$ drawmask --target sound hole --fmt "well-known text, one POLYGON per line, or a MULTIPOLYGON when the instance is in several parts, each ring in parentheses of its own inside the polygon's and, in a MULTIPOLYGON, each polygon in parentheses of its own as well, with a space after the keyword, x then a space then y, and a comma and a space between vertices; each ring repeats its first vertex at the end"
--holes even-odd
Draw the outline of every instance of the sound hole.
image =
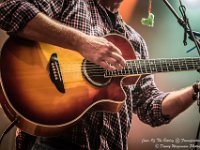
POLYGON ((82 66, 82 72, 85 78, 92 84, 99 87, 105 86, 107 85, 111 82, 111 78, 106 78, 105 79, 104 74, 106 70, 95 64, 88 61, 89 60, 84 60, 82 66))

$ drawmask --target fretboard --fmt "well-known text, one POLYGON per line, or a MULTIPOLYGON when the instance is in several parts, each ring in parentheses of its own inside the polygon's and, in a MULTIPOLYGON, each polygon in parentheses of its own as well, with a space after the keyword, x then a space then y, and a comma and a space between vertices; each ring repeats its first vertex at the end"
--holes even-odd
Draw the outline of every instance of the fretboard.
POLYGON ((109 77, 122 76, 138 74, 150 74, 162 72, 170 72, 183 71, 196 70, 200 68, 200 58, 174 58, 172 59, 150 59, 144 60, 146 59, 134 60, 128 60, 126 63, 126 65, 122 70, 118 71, 106 71, 105 73, 105 77, 109 77))

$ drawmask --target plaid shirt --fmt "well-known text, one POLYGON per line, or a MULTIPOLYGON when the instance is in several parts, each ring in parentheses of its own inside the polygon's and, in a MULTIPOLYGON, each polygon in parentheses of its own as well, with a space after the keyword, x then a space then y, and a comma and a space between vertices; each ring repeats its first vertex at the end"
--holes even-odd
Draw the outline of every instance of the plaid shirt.
MULTIPOLYGON (((0 4, 0 27, 10 33, 14 33, 21 30, 37 13, 42 12, 52 18, 77 29, 87 34, 97 36, 102 36, 107 34, 114 30, 120 30, 131 43, 135 49, 135 53, 138 59, 144 59, 148 58, 147 46, 141 36, 132 28, 123 22, 119 14, 113 14, 107 10, 95 0, 8 0, 0 4)), ((117 150, 128 149, 128 145, 127 141, 128 135, 132 122, 132 113, 136 113, 142 121, 153 126, 158 126, 169 122, 170 120, 167 116, 163 116, 161 112, 161 105, 163 98, 168 94, 159 90, 156 86, 153 80, 153 76, 149 75, 142 79, 141 82, 136 85, 133 83, 132 85, 125 87, 127 94, 127 99, 119 113, 91 112, 84 116, 78 124, 73 127, 70 139, 67 139, 83 148, 94 150, 100 149, 103 150, 117 150)), ((42 140, 41 136, 38 140, 42 140)), ((63 136, 59 137, 63 139, 63 136)))

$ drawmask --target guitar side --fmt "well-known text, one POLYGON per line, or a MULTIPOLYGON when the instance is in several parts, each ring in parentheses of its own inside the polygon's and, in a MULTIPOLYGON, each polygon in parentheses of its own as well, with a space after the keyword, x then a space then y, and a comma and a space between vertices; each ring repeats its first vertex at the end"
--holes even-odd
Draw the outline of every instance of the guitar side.
MULTIPOLYGON (((4 110, 12 122, 17 116, 18 120, 17 126, 30 134, 46 136, 59 134, 74 124, 86 113, 91 109, 115 112, 119 111, 126 97, 125 93, 122 87, 122 78, 113 78, 108 85, 100 87, 93 85, 83 76, 82 67, 84 58, 80 54, 74 51, 65 49, 47 44, 28 41, 20 39, 9 39, 4 46, 1 53, 1 65, 0 63, 1 71, 1 88, 0 101, 4 110), (58 90, 50 79, 48 67, 50 58, 52 53, 56 53, 58 57, 60 68, 61 68, 63 84, 65 88, 65 92, 63 93, 58 90)), ((108 40, 117 39, 110 36, 108 36, 108 40)))

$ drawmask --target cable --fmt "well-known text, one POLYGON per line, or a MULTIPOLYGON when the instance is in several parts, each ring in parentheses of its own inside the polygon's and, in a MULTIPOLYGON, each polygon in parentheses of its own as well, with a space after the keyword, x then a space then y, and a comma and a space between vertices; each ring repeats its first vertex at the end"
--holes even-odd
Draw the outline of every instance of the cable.
POLYGON ((200 129, 200 120, 199 122, 198 129, 196 135, 196 139, 194 144, 195 146, 194 145, 194 150, 197 150, 198 141, 199 137, 200 129))
POLYGON ((184 33, 184 45, 187 45, 186 38, 187 40, 187 33, 189 34, 190 38, 194 43, 197 49, 198 54, 200 55, 200 43, 199 41, 194 34, 194 32, 193 32, 188 19, 186 15, 186 7, 182 4, 182 0, 179 0, 180 6, 179 5, 179 10, 183 18, 184 24, 183 24, 184 26, 183 27, 185 32, 184 33))
MULTIPOLYGON (((189 36, 190 39, 194 42, 197 49, 198 54, 200 55, 200 42, 196 37, 195 35, 197 34, 191 30, 191 27, 188 19, 187 18, 185 10, 186 12, 186 10, 184 5, 183 5, 181 0, 179 0, 181 7, 179 7, 180 12, 181 10, 181 14, 182 14, 184 19, 185 19, 187 20, 184 20, 181 18, 179 16, 176 12, 175 10, 168 1, 169 0, 163 0, 163 1, 170 10, 174 15, 177 19, 179 24, 185 29, 188 29, 184 32, 187 32, 189 36)), ((184 42, 186 42, 185 40, 184 42)))
POLYGON ((11 122, 11 123, 2 134, 0 138, 0 146, 1 144, 1 143, 6 133, 7 135, 8 131, 10 131, 14 126, 14 124, 15 126, 18 120, 18 118, 14 118, 16 119, 11 122))
MULTIPOLYGON (((194 150, 197 150, 198 140, 199 140, 200 126, 200 120, 199 123, 196 135, 196 139, 194 144, 195 146, 194 145, 194 150)), ((197 104, 199 107, 199 114, 200 112, 200 102, 199 104, 200 96, 200 91, 198 91, 197 96, 197 104)), ((198 90, 199 90, 199 89, 198 88, 198 90)))

